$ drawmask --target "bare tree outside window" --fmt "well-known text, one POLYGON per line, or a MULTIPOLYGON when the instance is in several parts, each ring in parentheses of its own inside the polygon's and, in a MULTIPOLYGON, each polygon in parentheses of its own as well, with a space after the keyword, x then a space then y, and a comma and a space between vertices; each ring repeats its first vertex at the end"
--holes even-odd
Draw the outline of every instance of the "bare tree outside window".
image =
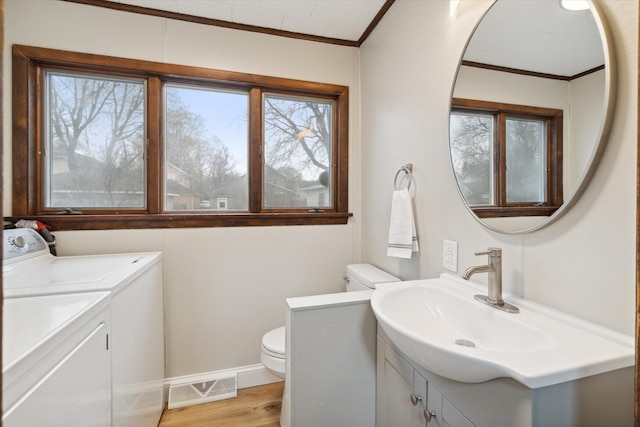
POLYGON ((114 208, 141 208, 145 206, 144 180, 145 168, 143 155, 145 134, 144 129, 144 117, 145 83, 134 80, 121 80, 47 72, 47 114, 46 119, 48 183, 45 197, 47 207, 114 208))
POLYGON ((451 113, 450 132, 451 155, 455 174, 461 191, 465 199, 470 206, 480 206, 491 205, 495 204, 493 188, 494 183, 493 172, 493 142, 494 138, 493 119, 492 115, 472 114, 465 114, 451 113))
POLYGON ((264 172, 263 204, 267 207, 278 208, 307 207, 331 207, 331 193, 332 125, 332 103, 328 101, 271 95, 265 95, 264 100, 264 149, 265 153, 264 172))
POLYGON ((165 133, 166 147, 165 182, 165 202, 167 210, 192 210, 196 209, 217 210, 235 210, 246 211, 248 207, 248 181, 247 177, 248 161, 248 94, 240 92, 230 92, 175 85, 166 85, 165 115, 166 119, 165 133), (217 199, 226 199, 226 203, 219 204, 217 199))

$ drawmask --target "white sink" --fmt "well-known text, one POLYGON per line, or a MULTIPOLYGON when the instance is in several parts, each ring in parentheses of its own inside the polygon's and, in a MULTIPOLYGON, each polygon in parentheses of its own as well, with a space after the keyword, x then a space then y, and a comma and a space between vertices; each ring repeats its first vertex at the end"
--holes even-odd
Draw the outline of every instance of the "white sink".
POLYGON ((381 327, 396 347, 423 368, 450 379, 470 383, 482 382, 501 377, 510 377, 531 388, 543 387, 634 365, 634 338, 526 300, 504 296, 506 301, 520 308, 520 313, 515 314, 503 312, 475 300, 473 295, 486 293, 487 287, 444 273, 440 278, 377 285, 371 300, 372 307, 381 327))

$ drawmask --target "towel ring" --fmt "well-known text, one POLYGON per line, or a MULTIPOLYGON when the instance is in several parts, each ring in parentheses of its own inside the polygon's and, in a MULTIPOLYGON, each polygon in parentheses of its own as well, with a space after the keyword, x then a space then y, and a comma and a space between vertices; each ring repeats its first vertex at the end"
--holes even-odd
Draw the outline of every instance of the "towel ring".
POLYGON ((412 177, 412 171, 413 167, 411 163, 402 166, 397 172, 394 179, 394 188, 399 191, 398 182, 398 178, 403 171, 405 175, 401 177, 400 182, 401 184, 403 178, 407 178, 408 179, 408 183, 406 189, 409 190, 411 185, 412 177))

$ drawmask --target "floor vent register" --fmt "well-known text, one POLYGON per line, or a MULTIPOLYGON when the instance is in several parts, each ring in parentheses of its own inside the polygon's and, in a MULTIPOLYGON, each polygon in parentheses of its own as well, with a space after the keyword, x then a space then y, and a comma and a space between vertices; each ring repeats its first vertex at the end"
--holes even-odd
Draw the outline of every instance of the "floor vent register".
POLYGON ((187 383, 172 384, 169 388, 168 409, 172 409, 187 406, 231 398, 237 397, 237 374, 216 378, 209 378, 203 381, 187 383))

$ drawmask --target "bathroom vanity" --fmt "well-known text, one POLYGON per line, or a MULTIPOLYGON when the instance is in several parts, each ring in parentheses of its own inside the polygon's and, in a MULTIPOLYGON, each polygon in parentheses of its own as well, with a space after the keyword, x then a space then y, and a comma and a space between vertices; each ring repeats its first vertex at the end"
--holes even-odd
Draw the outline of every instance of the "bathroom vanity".
POLYGON ((633 425, 633 366, 546 387, 531 389, 510 378, 501 378, 481 383, 464 383, 447 379, 421 368, 393 346, 382 330, 378 328, 377 366, 376 427, 414 427, 418 426, 483 427, 507 426, 511 427, 624 426, 633 425), (425 417, 425 410, 432 413, 425 417))
POLYGON ((464 383, 447 379, 421 368, 393 346, 379 327, 377 345, 377 427, 449 426, 454 427, 488 427, 505 426, 516 427, 535 426, 539 427, 568 426, 624 426, 633 424, 633 366, 547 387, 531 389, 510 378, 501 378, 481 383, 464 383))
POLYGON ((476 301, 473 296, 486 288, 450 275, 443 275, 439 278, 403 283, 399 286, 379 285, 372 296, 372 307, 378 321, 377 340, 376 426, 381 427, 449 426, 454 427, 542 427, 633 426, 634 347, 632 338, 529 301, 507 297, 521 309, 518 314, 506 313, 476 301))

